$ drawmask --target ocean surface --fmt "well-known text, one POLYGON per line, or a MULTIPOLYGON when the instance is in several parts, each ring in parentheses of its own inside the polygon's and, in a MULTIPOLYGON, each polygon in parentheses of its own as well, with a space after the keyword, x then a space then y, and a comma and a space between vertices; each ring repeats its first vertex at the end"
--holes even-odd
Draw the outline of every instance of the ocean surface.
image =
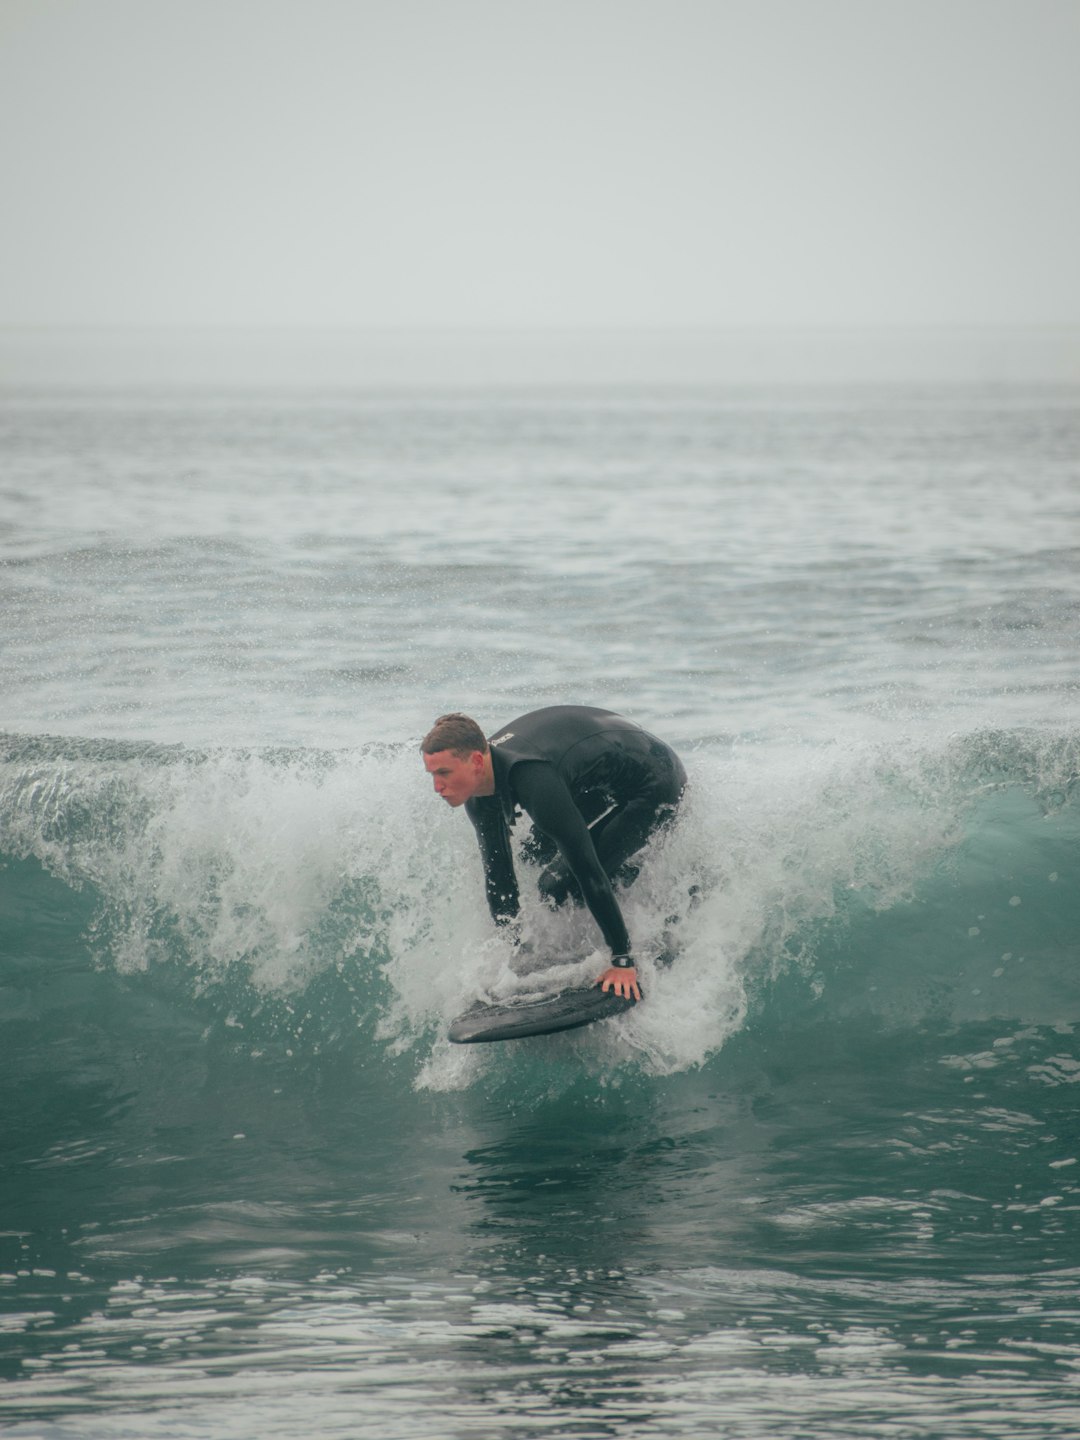
MULTIPOLYGON (((764 385, 699 387, 261 388, 7 386, 0 397, 0 1428, 19 1440, 215 1437, 940 1437, 945 1440, 1080 1436, 1080 389, 1066 385, 764 385), (488 919, 471 827, 435 799, 415 750, 437 713, 465 708, 491 732, 521 711, 563 701, 619 708, 678 748, 692 783, 678 827, 650 852, 624 902, 647 998, 631 1015, 568 1035, 488 1047, 450 1047, 444 1029, 474 998, 520 987, 488 919), (651 961, 674 935, 675 965, 651 961)), ((525 920, 538 946, 566 956, 558 983, 603 968, 587 916, 549 913, 529 898, 525 920)))

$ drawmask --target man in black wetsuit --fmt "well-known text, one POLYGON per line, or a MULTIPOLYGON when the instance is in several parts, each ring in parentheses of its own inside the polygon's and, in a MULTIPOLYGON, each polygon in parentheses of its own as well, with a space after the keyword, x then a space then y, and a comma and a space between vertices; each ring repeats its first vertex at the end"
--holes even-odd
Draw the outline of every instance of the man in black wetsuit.
POLYGON ((612 879, 631 880, 636 872, 625 864, 674 814, 687 780, 683 766, 671 748, 636 724, 610 711, 588 707, 554 706, 532 712, 509 723, 489 741, 474 720, 458 713, 439 718, 420 746, 436 792, 454 808, 464 805, 477 833, 484 865, 488 903, 496 924, 510 924, 519 913, 519 895, 508 832, 520 809, 533 820, 533 830, 524 847, 526 855, 545 865, 539 881, 540 894, 557 906, 569 899, 586 903, 612 953, 612 964, 596 982, 620 995, 641 999, 627 928, 612 888, 612 879))

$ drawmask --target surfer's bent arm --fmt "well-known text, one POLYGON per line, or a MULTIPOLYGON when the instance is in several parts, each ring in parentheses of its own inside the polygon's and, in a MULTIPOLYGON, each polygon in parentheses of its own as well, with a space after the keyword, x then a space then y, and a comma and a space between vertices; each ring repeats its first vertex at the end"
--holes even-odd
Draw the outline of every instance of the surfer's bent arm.
POLYGON ((585 901, 614 957, 628 957, 630 952, 629 936, 609 879, 596 853, 591 834, 565 782, 550 765, 544 762, 525 761, 514 767, 513 782, 517 798, 539 829, 554 840, 580 888, 585 901))
POLYGON ((497 925, 507 925, 517 917, 519 912, 519 893, 512 857, 508 828, 497 798, 468 800, 465 809, 477 833, 484 870, 486 894, 491 915, 497 925))

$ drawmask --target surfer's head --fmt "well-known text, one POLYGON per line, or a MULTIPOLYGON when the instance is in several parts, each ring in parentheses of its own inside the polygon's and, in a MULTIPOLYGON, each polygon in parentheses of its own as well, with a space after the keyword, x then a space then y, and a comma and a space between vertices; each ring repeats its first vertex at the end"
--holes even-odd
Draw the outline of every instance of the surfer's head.
POLYGON ((459 758, 464 758, 475 751, 485 755, 488 750, 488 741, 478 724, 470 716, 455 712, 438 717, 431 729, 421 742, 421 752, 430 755, 445 750, 451 751, 459 758))
POLYGON ((436 793, 455 809, 475 796, 493 794, 494 784, 488 742, 477 722, 458 712, 439 717, 420 745, 426 769, 432 777, 436 793))

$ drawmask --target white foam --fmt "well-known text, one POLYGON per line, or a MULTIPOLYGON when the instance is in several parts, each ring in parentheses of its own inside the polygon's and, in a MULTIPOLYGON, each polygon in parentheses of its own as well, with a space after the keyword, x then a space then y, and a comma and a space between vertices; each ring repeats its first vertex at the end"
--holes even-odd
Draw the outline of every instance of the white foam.
MULTIPOLYGON (((255 990, 287 1000, 331 970, 353 973, 357 1024, 380 1006, 377 1041, 396 1053, 415 1050, 418 1084, 444 1088, 473 1083, 493 1061, 443 1040, 448 1021, 479 996, 501 997, 539 982, 516 972, 509 944, 487 915, 478 847, 467 819, 435 799, 412 747, 336 751, 96 754, 73 747, 71 755, 8 762, 4 782, 4 850, 33 855, 73 886, 92 884, 102 899, 93 937, 100 961, 132 972, 161 964, 186 967, 200 989, 239 973, 255 990)), ((685 755, 691 786, 677 826, 644 851, 640 879, 622 898, 647 1001, 625 1016, 549 1046, 550 1052, 615 1077, 628 1065, 655 1074, 701 1065, 742 1026, 754 995, 785 967, 815 963, 799 949, 817 924, 836 915, 839 897, 853 890, 863 905, 884 910, 911 895, 917 883, 962 837, 966 806, 994 780, 972 773, 972 739, 873 741, 864 735, 838 735, 830 745, 704 746, 685 755), (658 968, 654 959, 669 948, 677 955, 671 968, 658 968)), ((546 911, 537 898, 531 870, 519 861, 525 931, 539 954, 580 956, 545 977, 544 985, 586 984, 604 968, 605 957, 592 919, 584 910, 546 911)), ((1015 765, 1006 755, 1001 773, 1015 782, 1015 765)), ((1042 777, 1045 758, 1030 762, 1042 777)))

